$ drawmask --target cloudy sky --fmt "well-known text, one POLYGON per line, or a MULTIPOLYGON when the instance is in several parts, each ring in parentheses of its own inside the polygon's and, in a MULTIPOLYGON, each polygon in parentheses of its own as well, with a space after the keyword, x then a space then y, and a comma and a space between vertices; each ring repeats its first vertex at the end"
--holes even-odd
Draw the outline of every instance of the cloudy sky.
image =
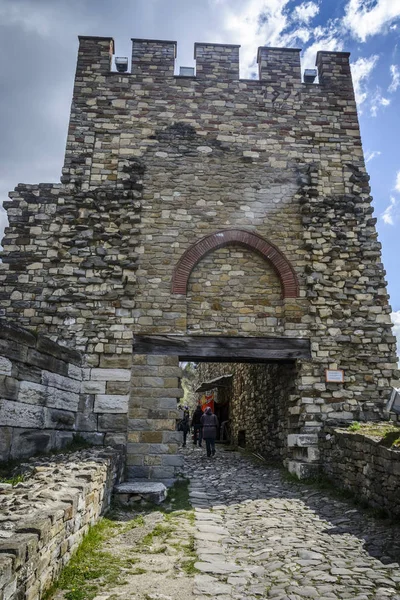
MULTIPOLYGON (((116 55, 130 57, 130 37, 177 40, 178 44, 177 66, 193 66, 193 42, 241 43, 241 71, 244 78, 256 73, 256 52, 259 45, 301 47, 303 67, 313 67, 318 49, 350 51, 365 155, 370 176, 380 239, 383 245, 383 258, 386 269, 396 331, 400 337, 400 154, 399 150, 400 116, 400 0, 0 0, 0 204, 17 183, 58 182, 61 173, 76 59, 77 35, 113 36, 116 42, 116 55)), ((0 210, 0 233, 6 222, 5 212, 0 210)))

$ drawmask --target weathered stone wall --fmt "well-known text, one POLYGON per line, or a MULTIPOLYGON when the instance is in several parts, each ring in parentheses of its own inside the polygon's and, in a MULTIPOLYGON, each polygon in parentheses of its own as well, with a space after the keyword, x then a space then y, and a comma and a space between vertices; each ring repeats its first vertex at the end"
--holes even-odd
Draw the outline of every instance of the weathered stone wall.
POLYGON ((178 448, 182 440, 182 433, 176 430, 176 419, 180 416, 177 407, 177 399, 183 396, 183 392, 178 381, 182 374, 177 356, 135 355, 132 371, 132 385, 128 416, 127 477, 151 478, 167 480, 172 480, 183 463, 183 456, 178 454, 178 448))
POLYGON ((82 355, 75 350, 60 345, 43 336, 35 334, 1 320, 0 325, 0 460, 5 461, 62 448, 72 441, 74 434, 78 433, 92 444, 126 445, 128 390, 120 386, 129 386, 130 371, 111 369, 98 369, 82 368, 82 355))
POLYGON ((212 254, 207 255, 192 271, 188 288, 188 331, 195 333, 218 333, 232 335, 244 335, 253 332, 259 335, 274 335, 283 334, 283 305, 280 281, 274 270, 267 264, 263 258, 243 248, 233 246, 217 250, 212 254))
POLYGON ((9 484, 0 484, 0 510, 1 514, 0 533, 0 599, 5 600, 15 600, 23 598, 29 600, 39 600, 50 586, 56 580, 89 529, 109 507, 113 486, 121 479, 122 460, 118 451, 109 448, 86 450, 72 454, 60 455, 51 458, 31 459, 26 466, 32 474, 27 480, 13 487, 9 484))
POLYGON ((32 328, 85 353, 85 364, 94 367, 130 368, 134 298, 135 292, 136 248, 139 242, 137 225, 140 218, 141 168, 132 160, 125 174, 129 180, 123 179, 122 188, 117 190, 96 188, 86 192, 61 185, 19 185, 10 195, 10 201, 6 203, 10 223, 3 240, 2 264, 0 268, 2 287, 0 294, 2 315, 25 327, 32 328))
POLYGON ((319 436, 319 442, 321 465, 323 471, 336 486, 349 490, 355 494, 357 498, 365 501, 371 506, 384 510, 391 516, 400 517, 400 500, 398 491, 400 484, 400 450, 385 447, 380 441, 364 434, 328 427, 324 427, 319 436))
MULTIPOLYGON (((18 186, 7 206, 10 226, 6 231, 0 277, 4 315, 85 352, 85 367, 130 370, 133 334, 181 334, 212 331, 311 339, 312 358, 298 365, 295 392, 290 396, 288 412, 294 428, 304 433, 316 432, 326 419, 379 419, 391 385, 397 382, 397 359, 385 281, 362 148, 347 52, 318 52, 319 85, 301 83, 299 50, 261 47, 258 54, 260 80, 239 80, 239 46, 196 43, 197 70, 196 77, 174 77, 175 42, 133 39, 132 73, 111 73, 110 60, 115 47, 111 38, 82 37, 80 43, 62 185, 18 186), (276 281, 271 272, 273 249, 264 255, 267 311, 259 310, 259 281, 255 282, 251 268, 240 268, 239 284, 227 287, 213 284, 224 258, 228 267, 237 248, 216 250, 200 256, 189 280, 189 293, 172 291, 175 269, 185 251, 206 236, 240 227, 272 243, 290 266, 299 285, 286 297, 287 275, 275 264, 283 298, 276 300, 276 281), (344 384, 325 384, 325 368, 345 370, 344 384), (243 291, 256 302, 243 312, 243 291)), ((238 257, 238 267, 245 267, 250 245, 244 241, 243 259, 238 257)), ((254 270, 263 268, 254 246, 254 270)))
POLYGON ((230 415, 231 441, 235 446, 244 436, 246 448, 259 453, 267 458, 284 460, 288 456, 287 439, 290 428, 288 408, 290 395, 294 390, 296 368, 294 364, 280 364, 276 363, 266 364, 231 363, 200 363, 197 368, 196 373, 199 384, 205 381, 209 381, 223 375, 232 374, 233 378, 227 394, 230 398, 230 415))

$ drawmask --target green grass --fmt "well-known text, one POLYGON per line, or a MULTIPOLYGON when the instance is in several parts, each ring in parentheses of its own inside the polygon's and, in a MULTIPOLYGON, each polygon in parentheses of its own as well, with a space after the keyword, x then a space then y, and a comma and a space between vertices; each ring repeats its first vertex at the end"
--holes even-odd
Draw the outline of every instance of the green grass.
POLYGON ((397 425, 386 422, 366 423, 353 422, 347 429, 347 431, 353 432, 372 437, 380 438, 380 444, 388 448, 395 448, 400 447, 400 429, 397 425))
POLYGON ((123 585, 127 583, 124 578, 128 574, 142 574, 145 570, 132 566, 138 561, 131 558, 121 558, 100 549, 104 542, 133 528, 143 524, 143 517, 139 516, 127 524, 120 525, 107 518, 103 518, 94 526, 90 528, 88 533, 66 567, 64 568, 58 581, 44 596, 44 600, 50 600, 57 589, 65 590, 65 600, 91 600, 98 594, 99 590, 111 585, 123 585))
POLYGON ((166 512, 187 511, 191 511, 192 509, 189 498, 189 479, 179 479, 169 488, 166 501, 167 505, 168 503, 170 507, 165 509, 166 512))
MULTIPOLYGON (((156 524, 153 530, 146 534, 141 541, 137 542, 132 551, 136 553, 144 552, 148 554, 161 554, 168 550, 167 541, 179 525, 178 518, 186 518, 194 525, 194 513, 189 501, 188 480, 180 479, 170 488, 166 507, 155 506, 141 507, 141 513, 134 518, 123 523, 118 522, 118 512, 122 509, 116 507, 108 514, 108 518, 104 518, 91 528, 67 566, 63 570, 58 581, 44 597, 44 600, 50 600, 58 589, 64 590, 64 600, 92 600, 101 591, 112 585, 124 585, 126 575, 140 575, 147 571, 139 566, 140 558, 136 556, 117 557, 109 552, 103 550, 103 543, 128 532, 134 528, 146 525, 145 515, 155 511, 160 512, 164 520, 156 524), (150 548, 153 543, 156 547, 150 548)), ((188 539, 178 547, 185 556, 178 565, 186 574, 190 575, 198 571, 193 566, 197 560, 194 537, 190 535, 188 539)))
POLYGON ((359 431, 361 428, 361 424, 358 422, 353 422, 348 428, 348 430, 353 432, 354 431, 359 431))
POLYGON ((196 561, 197 563, 197 558, 190 558, 192 559, 185 560, 181 562, 180 566, 181 570, 185 572, 185 574, 189 575, 190 576, 195 574, 199 572, 194 565, 196 561))
POLYGON ((150 546, 156 541, 155 538, 161 538, 163 542, 174 530, 173 526, 165 525, 160 523, 155 526, 153 530, 143 537, 142 542, 143 546, 150 546))
POLYGON ((14 486, 18 483, 19 483, 25 480, 25 479, 24 475, 20 474, 19 474, 9 477, 0 477, 0 483, 5 483, 10 484, 14 486))

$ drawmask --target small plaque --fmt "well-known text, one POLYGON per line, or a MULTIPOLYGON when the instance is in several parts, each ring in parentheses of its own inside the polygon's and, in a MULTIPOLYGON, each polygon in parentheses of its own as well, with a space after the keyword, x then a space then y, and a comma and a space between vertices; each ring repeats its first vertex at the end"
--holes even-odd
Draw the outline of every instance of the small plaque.
POLYGON ((329 383, 343 383, 344 381, 344 371, 342 370, 331 370, 327 369, 325 370, 326 382, 329 383))

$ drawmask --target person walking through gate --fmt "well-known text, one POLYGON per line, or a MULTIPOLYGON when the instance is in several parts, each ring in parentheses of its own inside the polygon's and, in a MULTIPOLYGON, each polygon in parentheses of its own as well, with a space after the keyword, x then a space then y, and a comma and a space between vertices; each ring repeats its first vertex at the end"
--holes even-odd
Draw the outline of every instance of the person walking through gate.
POLYGON ((215 442, 217 433, 218 425, 219 427, 218 419, 214 413, 213 415, 211 408, 207 407, 204 414, 201 418, 201 423, 203 427, 203 438, 206 442, 207 456, 209 457, 215 455, 215 442))
POLYGON ((183 417, 179 423, 178 428, 178 430, 183 432, 183 442, 182 446, 185 447, 186 445, 187 435, 190 431, 189 411, 188 407, 184 407, 183 412, 183 417))
POLYGON ((198 441, 199 448, 202 447, 202 428, 201 419, 203 415, 203 412, 201 408, 200 404, 198 404, 192 416, 191 426, 193 427, 194 431, 194 438, 193 442, 196 447, 198 441))

